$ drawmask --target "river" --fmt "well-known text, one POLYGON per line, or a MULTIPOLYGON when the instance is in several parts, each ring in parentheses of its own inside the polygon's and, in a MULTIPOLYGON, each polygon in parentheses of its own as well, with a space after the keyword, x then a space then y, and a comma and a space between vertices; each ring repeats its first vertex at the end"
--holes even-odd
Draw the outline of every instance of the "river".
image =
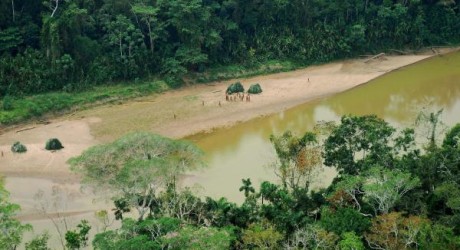
MULTIPOLYGON (((240 202, 245 198, 238 190, 243 178, 250 178, 256 188, 264 180, 277 181, 271 166, 276 160, 275 152, 269 140, 271 134, 278 135, 288 130, 300 135, 311 129, 319 121, 339 121, 340 117, 347 114, 360 115, 375 114, 389 122, 396 127, 404 127, 413 126, 416 117, 420 111, 433 112, 443 108, 442 120, 448 127, 460 122, 460 52, 450 54, 436 57, 399 69, 360 86, 342 93, 310 102, 280 113, 242 123, 228 129, 217 130, 207 134, 198 134, 187 138, 195 143, 204 150, 209 167, 202 171, 194 173, 185 180, 186 185, 200 185, 202 195, 217 198, 224 196, 233 201, 240 202)), ((335 170, 328 168, 324 168, 317 178, 315 186, 320 187, 329 185, 335 174, 335 170)))
MULTIPOLYGON (((270 134, 278 135, 288 130, 300 135, 311 129, 319 121, 338 121, 342 115, 349 114, 361 115, 376 114, 398 127, 412 126, 415 118, 419 111, 426 107, 431 111, 444 110, 442 118, 445 124, 450 126, 460 121, 460 51, 449 55, 438 56, 392 72, 363 85, 339 94, 315 100, 280 113, 248 121, 229 128, 219 129, 207 134, 199 134, 186 138, 196 143, 205 152, 208 168, 198 172, 192 173, 185 178, 184 184, 190 186, 199 185, 199 194, 216 198, 223 196, 234 202, 242 202, 244 197, 238 190, 241 185, 241 179, 250 178, 257 189, 263 180, 276 181, 276 177, 270 167, 276 160, 275 153, 269 141, 270 134)), ((15 175, 6 177, 6 187, 11 193, 11 201, 20 204, 23 210, 20 219, 33 225, 37 234, 46 228, 53 235, 52 246, 60 246, 54 227, 47 217, 56 218, 62 223, 64 218, 71 229, 82 219, 89 219, 94 226, 93 234, 97 232, 100 226, 94 216, 94 211, 111 206, 102 202, 93 203, 93 199, 101 200, 91 195, 79 193, 80 185, 66 180, 56 183, 44 176, 40 178, 31 178, 15 175), (45 199, 49 204, 48 216, 40 216, 34 196, 38 190, 46 190, 45 199), (67 212, 59 214, 52 214, 58 210, 67 212), (58 205, 58 209, 53 208, 58 205)), ((87 125, 82 122, 69 124, 64 122, 52 125, 53 136, 64 138, 68 133, 67 129, 79 135, 68 148, 82 149, 83 145, 94 144, 87 125)), ((42 145, 28 143, 29 151, 27 156, 35 155, 32 161, 36 164, 58 166, 52 173, 61 171, 69 152, 43 153, 42 145)), ((314 187, 323 187, 328 185, 336 174, 332 168, 325 168, 316 179, 314 187)), ((37 128, 23 133, 32 133, 27 137, 31 141, 45 141, 47 133, 39 133, 42 137, 37 138, 36 131, 43 128, 37 128)), ((17 156, 12 163, 18 164, 29 159, 25 156, 17 156)), ((26 236, 26 241, 32 237, 31 233, 26 236)), ((12 134, 13 139, 18 135, 12 134)))

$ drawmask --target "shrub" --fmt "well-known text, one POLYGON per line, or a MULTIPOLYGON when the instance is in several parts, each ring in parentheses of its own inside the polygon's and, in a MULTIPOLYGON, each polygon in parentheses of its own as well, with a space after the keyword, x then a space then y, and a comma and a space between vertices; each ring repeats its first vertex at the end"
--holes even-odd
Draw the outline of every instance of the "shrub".
POLYGON ((228 86, 227 90, 226 91, 227 94, 231 94, 236 93, 244 92, 244 88, 242 84, 239 82, 235 82, 237 83, 234 83, 228 86))
POLYGON ((3 110, 8 111, 13 110, 13 98, 11 96, 7 95, 5 96, 4 97, 2 102, 2 106, 3 110))
POLYGON ((257 84, 253 84, 249 87, 248 92, 248 93, 253 94, 257 94, 262 93, 262 89, 260 85, 261 84, 255 83, 257 84))
POLYGON ((27 150, 26 146, 21 143, 18 141, 16 142, 12 145, 11 150, 14 153, 25 153, 27 150))
POLYGON ((61 143, 57 138, 54 138, 50 139, 46 142, 45 149, 48 150, 59 150, 63 148, 64 148, 61 143))

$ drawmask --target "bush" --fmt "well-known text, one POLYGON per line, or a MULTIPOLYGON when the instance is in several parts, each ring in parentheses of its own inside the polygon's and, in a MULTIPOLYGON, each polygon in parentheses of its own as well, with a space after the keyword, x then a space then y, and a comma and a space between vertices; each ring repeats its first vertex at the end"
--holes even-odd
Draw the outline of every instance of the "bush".
POLYGON ((226 91, 227 94, 239 93, 244 92, 244 88, 242 84, 239 82, 235 82, 237 83, 234 83, 229 86, 228 87, 226 91))
POLYGON ((8 111, 13 110, 13 98, 11 96, 7 95, 3 98, 2 105, 3 110, 8 111))
POLYGON ((59 150, 63 148, 64 148, 61 143, 57 138, 54 138, 50 139, 46 142, 45 149, 48 150, 59 150))
POLYGON ((27 150, 26 146, 21 143, 18 141, 16 142, 12 145, 11 150, 14 153, 25 153, 27 150))
POLYGON ((260 85, 257 83, 255 84, 253 84, 249 87, 248 92, 248 93, 253 94, 257 94, 262 93, 262 89, 260 85))

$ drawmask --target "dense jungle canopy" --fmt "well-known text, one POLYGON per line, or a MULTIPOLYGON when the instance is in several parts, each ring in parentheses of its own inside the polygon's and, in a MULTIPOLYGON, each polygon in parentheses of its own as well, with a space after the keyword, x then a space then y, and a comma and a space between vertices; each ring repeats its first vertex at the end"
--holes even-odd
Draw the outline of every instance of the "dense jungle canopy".
POLYGON ((460 39, 459 0, 333 0, 152 0, 50 0, 44 1, 12 0, 0 2, 0 95, 30 94, 55 90, 73 91, 97 84, 123 80, 133 80, 161 74, 172 85, 178 85, 182 76, 188 72, 201 72, 214 65, 244 64, 249 66, 272 59, 286 59, 299 61, 305 64, 318 63, 361 54, 393 49, 412 49, 424 46, 458 43, 460 39))

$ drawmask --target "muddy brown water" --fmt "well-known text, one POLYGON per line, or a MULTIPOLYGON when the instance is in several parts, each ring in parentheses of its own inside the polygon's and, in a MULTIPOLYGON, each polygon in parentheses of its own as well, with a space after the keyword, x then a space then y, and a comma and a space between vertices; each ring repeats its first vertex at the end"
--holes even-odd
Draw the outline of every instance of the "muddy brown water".
MULTIPOLYGON (((271 165, 276 159, 274 150, 269 141, 269 136, 273 134, 278 135, 288 130, 300 135, 311 129, 319 121, 338 121, 342 115, 351 114, 357 115, 376 114, 397 127, 413 126, 417 114, 422 110, 436 111, 443 108, 442 120, 448 127, 460 122, 460 52, 436 57, 402 68, 350 90, 330 97, 319 99, 277 114, 252 120, 227 129, 221 129, 209 134, 199 134, 186 138, 198 144, 206 153, 209 168, 185 179, 187 185, 199 184, 202 188, 202 194, 216 198, 224 196, 233 201, 241 202, 244 198, 243 194, 238 191, 242 178, 251 178, 256 188, 264 180, 276 181, 271 165)), ((328 186, 335 175, 335 170, 326 167, 316 179, 315 187, 328 186)))

